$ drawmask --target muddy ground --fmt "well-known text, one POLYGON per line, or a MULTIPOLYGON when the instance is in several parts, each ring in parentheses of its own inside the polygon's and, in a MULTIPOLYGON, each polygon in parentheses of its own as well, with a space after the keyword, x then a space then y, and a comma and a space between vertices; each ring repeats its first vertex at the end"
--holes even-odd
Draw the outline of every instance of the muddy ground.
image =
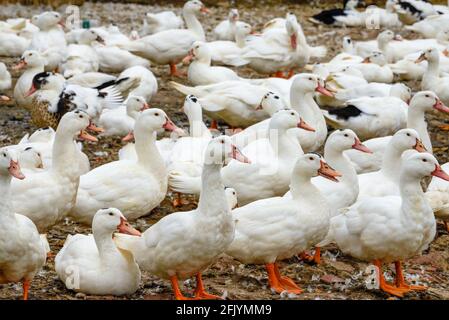
MULTIPOLYGON (((280 263, 282 272, 292 278, 304 289, 304 293, 296 297, 288 297, 273 293, 267 287, 267 277, 263 266, 243 265, 229 257, 223 256, 204 273, 205 284, 211 293, 225 296, 229 299, 394 299, 376 290, 368 290, 365 285, 365 270, 368 265, 341 254, 336 248, 331 246, 324 249, 323 262, 317 266, 310 265, 295 258, 280 263)), ((260 29, 263 23, 275 17, 284 16, 287 11, 295 12, 303 26, 311 44, 326 45, 329 50, 328 59, 340 51, 341 47, 340 43, 343 35, 349 34, 356 40, 371 39, 377 35, 377 31, 354 29, 340 29, 314 26, 304 19, 320 9, 309 5, 297 5, 293 4, 269 5, 262 1, 259 5, 250 7, 239 6, 241 19, 251 23, 256 29, 260 29)), ((427 292, 409 294, 404 299, 449 299, 449 234, 440 223, 437 236, 430 249, 421 256, 405 262, 406 276, 412 281, 430 286, 427 292)), ((32 282, 30 299, 174 299, 169 283, 144 272, 140 288, 135 294, 121 298, 108 296, 102 297, 87 296, 67 290, 54 271, 54 262, 52 258, 32 282)), ((86 3, 81 8, 81 14, 83 18, 97 19, 102 24, 113 22, 128 32, 133 28, 138 29, 144 12, 159 11, 163 9, 172 9, 180 13, 180 7, 170 5, 164 6, 154 6, 130 4, 86 3)), ((0 107, 0 146, 17 143, 24 134, 33 132, 36 128, 29 124, 29 115, 26 111, 15 106, 13 102, 0 107)), ((151 102, 151 106, 163 108, 179 126, 187 127, 186 116, 178 111, 185 97, 168 87, 168 81, 173 80, 168 74, 168 66, 153 66, 152 69, 159 81, 159 92, 151 102)), ((97 143, 85 144, 84 150, 88 155, 94 167, 117 159, 117 153, 122 144, 119 138, 102 139, 97 143)), ((438 126, 449 122, 449 118, 439 115, 429 115, 430 129, 435 153, 441 163, 448 162, 447 152, 448 146, 447 133, 439 130, 438 126)), ((82 233, 90 233, 90 228, 66 221, 54 227, 47 235, 52 251, 55 255, 63 244, 67 234, 82 233)), ((142 232, 162 217, 175 211, 191 209, 193 205, 176 210, 171 206, 170 195, 164 202, 147 217, 140 219, 134 223, 142 232)), ((229 6, 227 1, 217 6, 210 6, 210 15, 201 19, 209 37, 213 27, 227 16, 229 6)), ((8 8, 3 7, 0 11, 0 19, 17 16, 29 16, 42 10, 36 7, 8 8)), ((20 284, 0 285, 0 299, 20 299, 22 292, 20 284)), ((237 71, 244 77, 257 77, 257 74, 246 68, 242 68, 237 71)), ((195 281, 189 280, 183 283, 185 293, 193 292, 195 281)), ((0 58, 9 68, 18 59, 0 58)), ((410 38, 415 36, 407 32, 400 32, 404 37, 410 38)), ((385 270, 389 277, 393 275, 393 268, 385 270)), ((20 75, 16 72, 12 72, 14 80, 20 75)), ((411 83, 412 87, 417 90, 417 83, 411 83)), ((186 83, 186 78, 176 80, 186 83)), ((12 95, 12 91, 6 94, 12 95)))

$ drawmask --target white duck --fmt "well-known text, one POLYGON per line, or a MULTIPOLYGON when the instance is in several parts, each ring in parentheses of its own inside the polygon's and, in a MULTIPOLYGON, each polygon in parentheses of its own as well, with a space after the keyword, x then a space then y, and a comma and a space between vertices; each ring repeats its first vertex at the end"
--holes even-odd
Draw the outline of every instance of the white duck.
POLYGON ((422 90, 430 90, 434 92, 446 105, 449 104, 449 93, 447 89, 449 82, 449 77, 441 77, 439 73, 439 65, 440 59, 438 50, 435 48, 430 48, 425 50, 415 62, 419 62, 427 60, 428 64, 427 69, 423 76, 422 80, 421 85, 422 90))
POLYGON ((12 201, 15 211, 28 217, 35 223, 39 231, 44 231, 51 227, 67 215, 73 206, 79 182, 80 170, 80 162, 73 159, 78 159, 79 154, 79 150, 74 140, 77 136, 88 139, 94 138, 84 132, 90 121, 88 115, 82 111, 77 110, 66 114, 63 116, 56 132, 53 148, 52 166, 50 169, 30 175, 23 181, 14 181, 12 184, 12 201))
POLYGON ((228 19, 220 22, 213 30, 214 37, 218 40, 224 40, 233 41, 235 38, 237 27, 243 25, 244 22, 239 21, 239 14, 238 9, 232 8, 229 12, 228 19))
POLYGON ((267 92, 266 88, 256 85, 238 80, 239 81, 227 81, 219 83, 202 86, 190 87, 172 81, 170 83, 172 87, 186 95, 195 95, 199 100, 205 114, 216 120, 221 119, 233 127, 247 127, 260 121, 268 117, 268 115, 262 112, 256 110, 262 98, 267 92))
POLYGON ((405 29, 410 30, 416 32, 420 34, 426 38, 436 38, 441 30, 441 26, 447 26, 449 23, 449 14, 445 14, 443 15, 432 15, 424 19, 413 24, 414 25, 405 26, 405 29))
POLYGON ((178 75, 176 65, 182 58, 186 56, 194 41, 200 40, 205 42, 205 35, 202 27, 196 16, 201 12, 207 12, 207 10, 201 1, 197 0, 191 0, 186 2, 183 8, 183 16, 188 29, 181 29, 167 30, 150 35, 129 43, 122 47, 157 64, 163 65, 170 64, 171 75, 178 75))
MULTIPOLYGON (((407 114, 407 127, 417 131, 424 145, 428 152, 432 153, 432 143, 427 128, 427 123, 425 117, 425 113, 434 110, 449 113, 449 108, 445 106, 433 92, 429 91, 423 91, 415 94, 410 101, 410 103, 407 114)), ((355 167, 358 173, 364 173, 379 170, 382 163, 382 159, 388 144, 391 139, 391 136, 387 136, 363 141, 374 153, 370 155, 365 155, 351 151, 344 153, 348 156, 355 167)))
POLYGON ((402 99, 395 97, 363 97, 347 101, 344 107, 323 112, 329 124, 337 128, 351 128, 362 140, 394 134, 398 130, 406 127, 407 112, 408 106, 402 99))
POLYGON ((31 22, 39 28, 39 31, 33 34, 29 49, 39 51, 46 59, 46 63, 45 67, 47 71, 55 71, 66 54, 67 45, 64 32, 61 25, 61 15, 57 12, 47 11, 32 17, 31 22))
POLYGON ((30 44, 30 40, 14 33, 0 31, 0 42, 2 45, 0 48, 0 56, 13 57, 19 57, 26 51, 30 44))
POLYGON ((338 8, 334 9, 325 10, 309 18, 309 21, 313 23, 320 24, 340 26, 359 26, 364 16, 359 12, 356 9, 359 3, 359 0, 344 0, 344 8, 342 9, 338 8))
MULTIPOLYGON (((429 185, 425 194, 426 198, 429 202, 434 212, 436 218, 443 220, 446 228, 449 232, 449 224, 448 226, 449 218, 449 182, 438 179, 432 179, 429 185)), ((446 163, 441 166, 443 170, 447 171, 449 168, 449 163, 446 163)))
POLYGON ((375 51, 365 58, 361 64, 356 64, 354 67, 361 71, 364 77, 368 82, 389 83, 393 82, 394 75, 392 70, 388 64, 383 52, 375 51))
POLYGON ((335 97, 338 102, 337 104, 331 106, 343 106, 345 101, 346 101, 363 97, 398 97, 405 102, 409 102, 411 98, 411 90, 408 86, 403 83, 388 84, 372 82, 370 83, 354 87, 347 88, 339 91, 334 94, 335 97))
MULTIPOLYGON (((269 133, 268 137, 258 139, 248 144, 242 151, 251 159, 252 163, 243 165, 232 160, 227 166, 222 169, 223 180, 227 186, 234 188, 239 195, 239 203, 244 204, 260 199, 270 197, 283 195, 288 189, 288 185, 291 175, 292 169, 296 160, 299 155, 303 154, 301 147, 296 139, 291 137, 287 131, 292 128, 301 128, 312 131, 314 130, 304 122, 294 110, 281 110, 272 115, 269 124, 269 133)), ((185 193, 195 193, 201 190, 201 184, 199 178, 193 179, 191 177, 175 176, 171 175, 171 181, 176 179, 176 185, 180 189, 172 187, 175 191, 185 193)))
POLYGON ((42 128, 38 129, 30 135, 27 133, 20 141, 17 145, 8 146, 8 148, 13 149, 23 149, 29 147, 31 147, 39 153, 42 159, 43 167, 46 169, 51 167, 52 159, 52 154, 53 144, 55 136, 55 131, 51 128, 42 128))
POLYGON ((20 214, 15 214, 15 210, 11 199, 15 192, 11 190, 11 178, 24 179, 25 177, 21 172, 19 163, 13 159, 13 155, 5 148, 1 148, 0 153, 0 225, 3 231, 0 235, 0 263, 2 267, 2 271, 0 277, 0 283, 18 282, 22 282, 23 288, 23 299, 27 301, 29 292, 30 284, 36 274, 41 270, 45 263, 47 254, 46 247, 48 243, 44 242, 38 232, 36 227, 30 219, 20 214))
POLYGON ((437 161, 431 154, 425 153, 411 155, 404 160, 400 174, 400 196, 370 197, 352 206, 339 215, 331 219, 330 233, 342 252, 364 261, 371 261, 379 269, 376 273, 380 290, 400 297, 411 290, 425 290, 425 287, 411 286, 405 283, 402 271, 401 261, 420 254, 426 249, 434 238, 436 231, 436 224, 432 210, 422 190, 421 182, 422 178, 432 175, 449 181, 449 176, 442 170, 437 161), (395 262, 396 270, 395 285, 391 285, 386 282, 383 275, 382 263, 395 262))
POLYGON ((380 170, 372 172, 360 174, 358 175, 359 187, 359 193, 357 201, 370 197, 380 197, 390 195, 399 195, 399 176, 401 165, 401 157, 405 151, 414 149, 419 152, 425 152, 427 151, 421 141, 418 133, 413 129, 408 128, 400 130, 391 138, 384 153, 380 170))
POLYGON ((93 218, 92 229, 93 234, 86 235, 82 234, 68 235, 64 245, 55 258, 55 270, 62 282, 70 289, 92 295, 109 295, 120 296, 134 293, 139 287, 141 276, 139 268, 131 252, 117 248, 113 240, 114 232, 124 233, 140 237, 140 232, 133 228, 119 210, 114 208, 100 209, 93 218), (74 272, 77 272, 75 281, 73 278, 74 272))
POLYGON ((191 84, 195 86, 207 85, 227 81, 238 80, 241 78, 231 69, 220 66, 211 66, 211 51, 207 42, 195 41, 187 56, 183 59, 183 63, 186 64, 190 63, 187 74, 188 79, 191 84))
POLYGON ((29 170, 36 172, 42 169, 43 169, 43 163, 42 156, 40 152, 34 148, 30 146, 26 146, 28 147, 20 147, 18 151, 19 151, 18 156, 17 154, 18 161, 21 165, 21 167, 25 172, 25 173, 29 170))
POLYGON ((158 84, 157 80, 152 71, 145 67, 141 66, 133 66, 123 71, 118 77, 115 81, 115 87, 120 91, 123 96, 139 96, 144 97, 145 101, 150 102, 153 96, 157 93, 158 89, 158 84))
POLYGON ((18 70, 24 68, 26 68, 23 74, 19 78, 16 83, 14 89, 14 98, 18 106, 29 108, 32 101, 32 96, 25 97, 31 86, 32 82, 35 75, 44 71, 45 60, 42 57, 38 52, 33 50, 29 50, 24 52, 18 64, 17 64, 12 68, 18 70))
POLYGON ((156 13, 151 13, 149 12, 145 15, 141 32, 141 36, 145 36, 148 35, 153 34, 167 30, 175 29, 179 29, 183 27, 184 23, 181 17, 177 16, 173 11, 163 11, 156 13))
POLYGON ((228 248, 234 237, 234 230, 235 224, 227 202, 224 184, 220 173, 223 163, 232 158, 242 161, 248 161, 232 143, 228 136, 220 136, 210 141, 204 159, 204 169, 202 175, 203 193, 202 191, 197 209, 187 212, 176 212, 164 217, 144 232, 140 238, 117 234, 116 241, 119 247, 131 251, 134 255, 141 269, 146 270, 157 276, 171 281, 174 293, 176 299, 183 300, 187 298, 180 291, 178 281, 196 275, 197 285, 195 293, 195 299, 214 299, 218 297, 205 292, 202 280, 201 273, 211 264, 228 248))
POLYGON ((249 61, 242 58, 243 50, 246 44, 247 36, 252 33, 252 29, 250 25, 246 23, 242 23, 236 27, 235 37, 234 41, 224 41, 226 40, 208 42, 208 45, 211 52, 211 58, 213 63, 228 65, 237 67, 245 65, 249 63, 249 61))
POLYGON ((156 139, 154 132, 162 129, 173 130, 177 128, 162 110, 154 108, 142 112, 136 121, 134 130, 136 145, 137 161, 131 160, 122 160, 111 162, 96 168, 81 177, 76 198, 76 203, 69 215, 75 220, 87 224, 91 223, 94 215, 100 208, 111 207, 118 208, 129 219, 134 219, 150 213, 165 197, 167 186, 167 172, 163 161, 154 143, 156 139))
POLYGON ((7 69, 5 64, 1 62, 0 63, 0 101, 9 101, 10 99, 7 95, 3 93, 6 90, 10 89, 12 85, 11 76, 7 69))
POLYGON ((99 58, 94 48, 90 45, 96 41, 104 44, 104 40, 93 30, 85 30, 80 36, 78 44, 70 44, 67 48, 67 52, 60 66, 61 71, 65 78, 69 78, 75 75, 82 74, 88 72, 97 72, 99 69, 99 58))
POLYGON ((140 112, 144 110, 150 108, 143 97, 136 96, 130 95, 124 105, 114 109, 104 109, 101 114, 99 118, 99 123, 100 127, 105 131, 100 134, 103 136, 120 136, 124 137, 134 129, 135 121, 138 117, 140 112))
POLYGON ((233 210, 232 215, 235 222, 235 238, 227 250, 227 254, 246 264, 265 264, 268 274, 269 288, 278 293, 286 292, 297 294, 303 292, 289 277, 281 276, 277 266, 277 262, 291 257, 298 253, 306 250, 323 240, 329 229, 330 208, 325 198, 311 182, 311 178, 319 175, 335 181, 340 174, 334 170, 317 154, 306 154, 299 157, 295 164, 291 174, 291 182, 290 187, 292 198, 282 197, 277 197, 259 200, 233 210))

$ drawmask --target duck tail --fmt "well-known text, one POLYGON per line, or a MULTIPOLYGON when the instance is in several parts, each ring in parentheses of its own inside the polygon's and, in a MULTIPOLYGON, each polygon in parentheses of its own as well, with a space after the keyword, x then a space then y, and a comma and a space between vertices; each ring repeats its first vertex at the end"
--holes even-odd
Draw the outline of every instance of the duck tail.
POLYGON ((199 97, 201 96, 201 92, 198 88, 186 86, 176 82, 172 81, 170 81, 169 84, 176 90, 186 95, 190 95, 191 94, 196 96, 199 97))
POLYGON ((323 116, 325 117, 326 123, 334 128, 338 129, 342 129, 344 126, 344 124, 340 122, 332 115, 326 110, 322 110, 323 116))
POLYGON ((104 108, 109 109, 114 109, 122 105, 124 100, 122 96, 120 91, 113 85, 100 90, 99 92, 99 96, 104 99, 104 108))
POLYGON ((175 192, 186 194, 194 194, 199 195, 201 192, 201 177, 191 177, 186 175, 182 175, 182 174, 178 172, 172 171, 169 175, 168 182, 170 189, 175 192))

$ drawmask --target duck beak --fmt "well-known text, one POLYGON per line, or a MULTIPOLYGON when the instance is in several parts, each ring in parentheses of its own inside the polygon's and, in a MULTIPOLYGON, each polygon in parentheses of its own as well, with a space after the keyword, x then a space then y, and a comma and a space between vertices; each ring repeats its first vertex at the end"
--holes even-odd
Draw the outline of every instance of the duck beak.
POLYGON ((393 40, 398 41, 403 41, 404 40, 401 35, 397 34, 396 34, 393 39, 393 40))
POLYGON ((91 135, 84 130, 82 130, 79 135, 78 138, 85 141, 98 142, 98 139, 95 137, 91 135))
POLYGON ((167 130, 170 131, 180 130, 180 128, 179 128, 167 117, 166 116, 166 121, 164 125, 162 127, 167 130))
POLYGON ((433 176, 441 178, 441 179, 449 181, 449 175, 442 169, 440 165, 435 165, 435 170, 430 174, 433 176))
POLYGON ((448 49, 444 49, 442 53, 447 57, 449 57, 449 50, 448 49))
POLYGON ((131 131, 123 138, 122 139, 123 142, 126 142, 134 140, 134 135, 132 131, 131 131))
POLYGON ((303 129, 307 131, 315 132, 315 129, 309 125, 301 118, 300 119, 300 120, 298 124, 297 123, 297 127, 303 129))
POLYGON ((0 93, 0 101, 2 101, 6 102, 12 100, 7 96, 5 95, 1 95, 0 93))
POLYGON ((60 20, 58 23, 58 25, 59 25, 64 28, 65 27, 65 23, 64 20, 60 20))
POLYGON ((13 70, 18 70, 22 69, 27 66, 27 64, 25 60, 24 59, 20 59, 19 62, 12 67, 13 70))
POLYGON ((319 169, 318 170, 318 175, 335 182, 339 182, 340 181, 336 178, 338 177, 341 177, 342 175, 327 164, 325 161, 321 160, 321 165, 319 169))
POLYGON ((200 10, 200 12, 204 13, 205 14, 209 13, 210 12, 209 9, 204 6, 202 6, 200 10))
POLYGON ((32 84, 29 90, 25 93, 25 97, 28 97, 35 93, 37 90, 37 88, 33 85, 35 84, 32 84))
POLYGON ((92 122, 90 122, 88 127, 86 128, 91 131, 100 133, 104 132, 104 129, 100 127, 98 127, 92 122))
POLYGON ((234 145, 232 145, 232 152, 231 157, 236 160, 243 163, 246 163, 250 164, 252 162, 247 157, 243 155, 239 149, 234 145))
POLYGON ((315 91, 320 93, 326 96, 333 97, 334 97, 333 93, 332 93, 327 89, 320 84, 318 84, 318 85, 315 90, 315 91))
POLYGON ((120 223, 117 228, 117 231, 120 233, 136 236, 141 236, 141 233, 129 224, 125 218, 121 217, 120 219, 120 223))
POLYGON ((141 109, 139 110, 142 111, 143 111, 150 108, 149 104, 148 103, 144 103, 141 109))
POLYGON ((195 57, 194 52, 193 54, 193 50, 190 50, 187 56, 182 59, 182 63, 185 65, 188 65, 195 57))
POLYGON ((95 40, 101 44, 105 45, 105 41, 101 36, 97 36, 97 38, 95 40))
POLYGON ((433 108, 439 111, 440 111, 444 112, 449 113, 449 107, 445 106, 441 100, 437 99, 436 103, 433 106, 433 108))
POLYGON ((365 64, 371 63, 371 61, 369 57, 367 57, 361 62, 365 64))
POLYGON ((422 53, 415 62, 417 64, 422 62, 428 59, 426 57, 425 54, 425 53, 422 53))
POLYGON ((10 163, 10 165, 8 169, 9 173, 14 177, 18 179, 23 180, 25 177, 21 171, 19 163, 15 161, 11 160, 10 163))
POLYGON ((296 50, 297 46, 297 36, 298 35, 294 34, 290 36, 290 40, 292 49, 296 50))
POLYGON ((355 141, 353 145, 352 144, 352 148, 358 150, 362 152, 369 153, 374 153, 371 150, 361 143, 361 141, 357 138, 355 138, 355 141))
POLYGON ((414 147, 413 148, 417 151, 423 153, 423 152, 427 152, 427 150, 420 139, 416 139, 416 143, 414 147))

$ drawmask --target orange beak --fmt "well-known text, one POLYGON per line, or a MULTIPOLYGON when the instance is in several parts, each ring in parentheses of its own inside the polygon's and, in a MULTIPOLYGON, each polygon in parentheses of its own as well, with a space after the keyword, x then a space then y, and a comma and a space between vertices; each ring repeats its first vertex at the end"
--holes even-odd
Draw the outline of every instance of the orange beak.
POLYGON ((139 110, 142 111, 143 111, 150 108, 149 104, 148 103, 144 103, 141 109, 139 110))
POLYGON ((98 133, 104 132, 104 129, 96 126, 93 122, 90 122, 88 127, 87 128, 87 129, 92 131, 95 132, 100 132, 98 133))
POLYGON ((247 163, 250 164, 251 162, 247 157, 243 155, 239 149, 234 145, 232 145, 232 152, 231 157, 236 160, 243 163, 247 163))
POLYGON ((200 10, 200 12, 205 13, 206 14, 210 12, 209 9, 208 9, 204 6, 202 6, 200 10))
POLYGON ((445 106, 442 101, 438 99, 434 105, 433 106, 434 109, 444 112, 449 113, 449 107, 445 106))
POLYGON ((447 49, 445 49, 445 51, 444 49, 442 53, 447 57, 449 57, 449 50, 447 49))
POLYGON ((315 90, 315 91, 320 93, 326 96, 333 97, 334 97, 333 93, 332 93, 327 89, 324 87, 320 85, 322 84, 318 84, 318 85, 315 90))
POLYGON ((182 63, 185 65, 188 65, 195 57, 194 52, 193 54, 193 50, 190 50, 187 56, 182 59, 182 63))
POLYGON ((37 88, 33 85, 35 84, 32 84, 29 90, 25 93, 25 97, 28 97, 35 93, 37 90, 37 88))
POLYGON ((415 150, 422 153, 425 152, 427 152, 427 150, 420 139, 416 139, 416 143, 414 147, 415 150))
POLYGON ((141 233, 129 224, 125 218, 121 217, 120 219, 120 223, 117 228, 117 231, 120 233, 136 236, 141 236, 141 233))
POLYGON ((298 35, 294 34, 290 36, 290 40, 292 49, 296 50, 297 46, 297 36, 298 35))
POLYGON ((61 19, 58 23, 58 25, 62 26, 64 29, 65 25, 65 22, 62 20, 61 19))
POLYGON ((78 138, 85 141, 98 142, 98 139, 95 137, 89 134, 84 130, 82 130, 78 136, 78 138))
POLYGON ((167 117, 166 116, 166 121, 164 125, 163 124, 163 128, 169 131, 181 130, 179 129, 181 128, 179 128, 167 117))
POLYGON ((441 179, 449 181, 449 176, 439 165, 435 165, 435 170, 430 174, 433 176, 441 178, 441 179))
POLYGON ((374 153, 371 150, 361 143, 361 141, 357 138, 355 138, 355 142, 352 146, 352 148, 358 150, 362 152, 369 153, 374 153))
POLYGON ((17 64, 12 67, 13 70, 18 70, 22 69, 27 66, 27 64, 25 60, 24 59, 20 59, 20 60, 17 64))
POLYGON ((422 62, 428 59, 426 57, 425 54, 426 53, 422 53, 419 57, 415 62, 417 64, 422 62))
POLYGON ((367 57, 361 62, 365 64, 371 63, 371 61, 369 57, 367 57))
POLYGON ((321 165, 319 169, 318 170, 318 175, 335 182, 339 182, 340 181, 336 178, 342 176, 341 174, 329 166, 325 161, 321 160, 321 165))
POLYGON ((126 142, 134 140, 134 135, 132 131, 131 131, 123 138, 122 139, 123 142, 126 142))
POLYGON ((297 127, 303 129, 307 131, 315 132, 315 129, 309 125, 301 118, 300 117, 300 121, 297 125, 297 127))
POLYGON ((0 93, 0 101, 6 101, 4 102, 8 101, 12 100, 7 96, 5 95, 1 95, 0 93))
POLYGON ((21 171, 19 163, 15 161, 11 160, 10 163, 10 165, 8 169, 9 173, 14 177, 18 179, 23 180, 25 177, 21 171))

